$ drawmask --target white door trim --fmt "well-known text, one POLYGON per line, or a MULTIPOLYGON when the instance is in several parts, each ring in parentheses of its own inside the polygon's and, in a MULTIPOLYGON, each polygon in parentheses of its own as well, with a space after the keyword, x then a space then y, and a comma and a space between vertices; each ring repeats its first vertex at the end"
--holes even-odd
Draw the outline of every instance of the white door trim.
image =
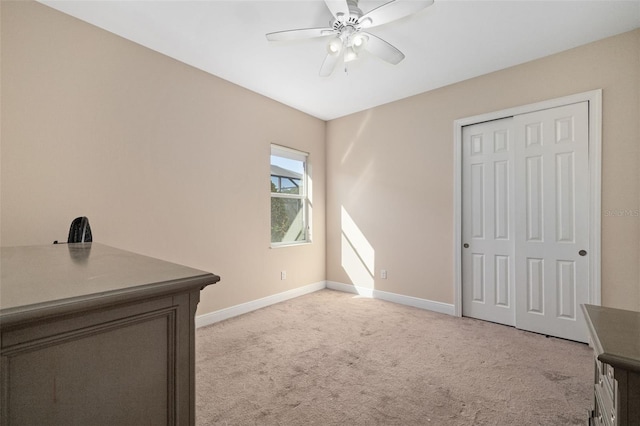
POLYGON ((462 245, 462 130, 464 126, 562 106, 587 101, 589 105, 589 177, 590 239, 589 304, 601 305, 601 154, 602 132, 602 89, 591 91, 517 107, 460 119, 454 120, 454 252, 454 314, 462 317, 462 245))

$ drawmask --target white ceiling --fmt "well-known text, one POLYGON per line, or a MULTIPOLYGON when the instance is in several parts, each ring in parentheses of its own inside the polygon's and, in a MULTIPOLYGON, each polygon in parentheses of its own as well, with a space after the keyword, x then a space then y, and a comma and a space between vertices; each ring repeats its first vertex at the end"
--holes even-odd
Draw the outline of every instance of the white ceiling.
MULTIPOLYGON (((291 29, 328 26, 331 15, 322 0, 208 0, 192 1, 70 0, 58 1, 40 0, 45 4, 154 50, 324 120, 329 120, 545 56, 640 27, 640 0, 532 0, 472 1, 438 0, 431 6, 413 15, 370 30, 402 51, 407 58, 398 65, 391 65, 369 54, 349 64, 347 73, 342 65, 329 77, 319 77, 318 72, 326 54, 326 38, 291 42, 267 42, 265 33, 291 29)), ((361 0, 359 6, 364 13, 386 1, 361 0)))

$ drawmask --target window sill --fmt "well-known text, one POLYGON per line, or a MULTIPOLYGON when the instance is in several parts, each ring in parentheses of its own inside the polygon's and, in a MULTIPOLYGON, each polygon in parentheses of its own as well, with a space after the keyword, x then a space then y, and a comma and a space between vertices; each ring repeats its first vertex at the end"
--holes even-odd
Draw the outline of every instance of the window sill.
POLYGON ((302 242, 284 243, 272 243, 270 246, 271 249, 283 248, 288 247, 294 247, 298 246, 311 245, 313 241, 300 241, 302 242))

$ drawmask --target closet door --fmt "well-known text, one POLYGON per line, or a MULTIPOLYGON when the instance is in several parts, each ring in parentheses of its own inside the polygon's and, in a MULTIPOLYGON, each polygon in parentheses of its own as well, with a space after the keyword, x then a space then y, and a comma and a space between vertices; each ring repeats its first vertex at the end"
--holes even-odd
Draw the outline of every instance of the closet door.
POLYGON ((462 315, 514 326, 527 330, 583 342, 587 340, 586 330, 579 304, 589 303, 589 177, 588 154, 588 102, 584 102, 463 127, 462 144, 462 315))
POLYGON ((514 278, 514 263, 513 172, 514 145, 512 139, 513 118, 505 119, 477 124, 463 128, 462 164, 462 234, 463 238, 462 261, 462 299, 463 315, 509 325, 515 325, 513 284, 514 278))
POLYGON ((515 166, 516 171, 515 190, 516 228, 515 232, 516 306, 516 324, 518 328, 583 342, 587 341, 586 329, 579 304, 588 303, 589 263, 589 187, 588 144, 588 102, 576 104, 515 116, 514 123, 516 145, 515 166))

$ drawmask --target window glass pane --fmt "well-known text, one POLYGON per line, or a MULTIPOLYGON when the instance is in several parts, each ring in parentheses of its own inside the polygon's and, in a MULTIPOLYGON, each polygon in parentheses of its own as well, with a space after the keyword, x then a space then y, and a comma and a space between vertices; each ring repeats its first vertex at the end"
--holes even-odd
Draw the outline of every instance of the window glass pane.
POLYGON ((285 158, 274 155, 271 155, 271 192, 280 193, 304 195, 304 162, 302 161, 285 158))
POLYGON ((293 178, 286 178, 282 177, 281 182, 280 193, 296 194, 300 194, 301 179, 293 178))
POLYGON ((272 175, 271 176, 271 192, 274 193, 280 192, 280 178, 276 176, 272 175))
POLYGON ((283 242, 287 242, 306 241, 306 236, 304 221, 304 216, 303 199, 289 198, 271 197, 271 241, 276 243, 283 242))

